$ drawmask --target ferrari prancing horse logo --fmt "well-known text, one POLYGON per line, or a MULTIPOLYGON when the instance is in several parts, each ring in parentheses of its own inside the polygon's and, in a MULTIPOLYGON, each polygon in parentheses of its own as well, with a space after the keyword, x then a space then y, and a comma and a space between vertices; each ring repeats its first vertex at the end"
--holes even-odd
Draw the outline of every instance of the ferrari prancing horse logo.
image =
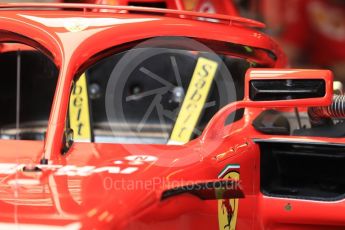
MULTIPOLYGON (((238 205, 239 199, 219 199, 218 202, 218 211, 219 229, 222 230, 235 230, 236 228, 238 209, 238 205)), ((240 176, 239 171, 239 165, 229 165, 223 171, 220 175, 220 178, 229 179, 239 180, 240 176)))

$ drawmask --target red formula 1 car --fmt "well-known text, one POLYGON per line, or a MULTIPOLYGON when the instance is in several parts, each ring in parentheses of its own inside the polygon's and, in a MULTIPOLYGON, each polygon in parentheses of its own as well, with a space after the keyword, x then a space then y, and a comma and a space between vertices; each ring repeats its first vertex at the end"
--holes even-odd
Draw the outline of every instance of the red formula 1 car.
POLYGON ((344 213, 345 171, 344 124, 338 118, 344 117, 344 99, 342 95, 335 96, 333 102, 332 73, 325 70, 308 70, 286 69, 286 58, 278 46, 267 36, 255 29, 263 27, 262 23, 236 17, 160 9, 78 4, 9 4, 0 6, 0 68, 1 72, 0 97, 0 229, 250 229, 343 229, 345 225, 344 213))

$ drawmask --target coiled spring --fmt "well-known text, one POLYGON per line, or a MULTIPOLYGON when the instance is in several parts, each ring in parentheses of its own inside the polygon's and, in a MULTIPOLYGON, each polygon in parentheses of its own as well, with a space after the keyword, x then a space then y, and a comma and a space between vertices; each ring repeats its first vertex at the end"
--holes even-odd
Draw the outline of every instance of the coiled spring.
POLYGON ((309 108, 308 113, 311 120, 311 123, 314 124, 321 123, 319 122, 323 119, 332 118, 336 118, 340 119, 345 118, 345 95, 336 95, 333 97, 333 101, 330 106, 318 107, 313 107, 309 108))

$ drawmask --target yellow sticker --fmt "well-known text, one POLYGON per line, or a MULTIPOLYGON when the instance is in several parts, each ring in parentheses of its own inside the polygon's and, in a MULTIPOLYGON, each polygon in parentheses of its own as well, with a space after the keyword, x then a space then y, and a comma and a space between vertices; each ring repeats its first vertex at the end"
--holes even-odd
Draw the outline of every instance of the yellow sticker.
POLYGON ((189 86, 178 116, 175 124, 170 138, 169 143, 176 144, 182 144, 186 143, 192 138, 193 132, 202 113, 202 111, 210 91, 218 67, 218 63, 214 61, 201 57, 200 56, 197 63, 189 86))
POLYGON ((196 9, 195 8, 198 2, 197 0, 185 0, 183 2, 185 7, 185 11, 186 10, 192 11, 196 9))
POLYGON ((86 76, 84 73, 78 80, 75 85, 73 89, 70 97, 69 108, 69 117, 70 127, 74 132, 74 140, 79 141, 90 142, 92 137, 91 132, 90 116, 89 101, 87 87, 86 76))
MULTIPOLYGON (((219 229, 222 230, 235 230, 236 228, 237 219, 238 211, 238 207, 239 199, 221 199, 219 200, 218 201, 218 213, 219 229)), ((227 174, 222 178, 226 179, 230 179, 239 180, 240 176, 241 175, 237 172, 233 171, 227 174)))

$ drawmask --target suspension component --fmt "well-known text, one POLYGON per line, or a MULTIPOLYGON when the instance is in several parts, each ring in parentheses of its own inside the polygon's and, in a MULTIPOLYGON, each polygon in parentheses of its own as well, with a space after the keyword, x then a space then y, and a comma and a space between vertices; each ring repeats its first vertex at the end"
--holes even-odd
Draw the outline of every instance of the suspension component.
POLYGON ((325 120, 330 120, 328 119, 336 118, 340 119, 345 118, 345 95, 336 95, 333 97, 333 101, 330 106, 318 107, 313 107, 309 108, 308 112, 310 119, 312 125, 320 125, 325 123, 325 120))

